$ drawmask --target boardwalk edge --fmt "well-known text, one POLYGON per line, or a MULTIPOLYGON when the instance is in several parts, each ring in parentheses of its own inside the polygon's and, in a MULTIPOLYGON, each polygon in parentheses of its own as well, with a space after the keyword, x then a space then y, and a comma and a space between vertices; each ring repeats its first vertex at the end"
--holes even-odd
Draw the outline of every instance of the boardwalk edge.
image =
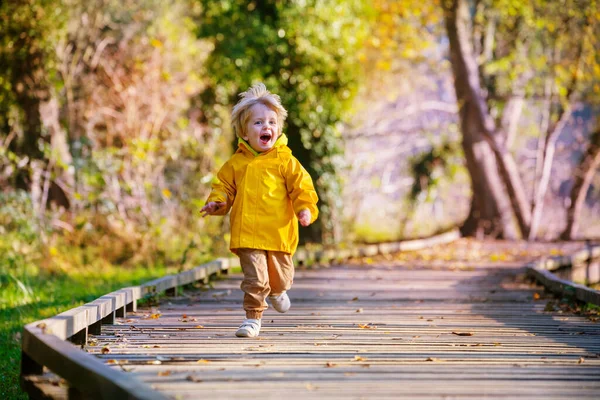
POLYGON ((587 247, 570 255, 545 258, 533 262, 526 265, 526 270, 528 275, 536 280, 550 291, 556 294, 573 298, 583 302, 600 306, 600 292, 584 285, 576 283, 570 280, 560 278, 556 273, 560 271, 570 270, 576 265, 586 263, 590 266, 592 262, 596 262, 600 261, 600 246, 587 246, 587 247))

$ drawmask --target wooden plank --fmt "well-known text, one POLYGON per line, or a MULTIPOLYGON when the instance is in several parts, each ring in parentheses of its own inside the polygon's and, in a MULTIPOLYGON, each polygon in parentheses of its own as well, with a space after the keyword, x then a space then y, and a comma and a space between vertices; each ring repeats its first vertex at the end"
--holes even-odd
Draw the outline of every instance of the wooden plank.
POLYGON ((68 343, 51 334, 44 333, 41 328, 25 328, 23 332, 23 350, 39 364, 45 366, 68 381, 72 385, 91 398, 102 399, 118 398, 163 400, 168 398, 153 390, 147 385, 110 368, 96 358, 91 356, 68 343))
POLYGON ((109 365, 120 365, 131 376, 150 383, 166 395, 183 399, 249 396, 299 398, 463 398, 532 398, 544 399, 597 398, 600 388, 600 325, 583 316, 544 311, 547 300, 533 300, 542 290, 516 277, 523 271, 517 265, 470 265, 464 270, 429 265, 402 265, 374 260, 370 265, 344 265, 323 269, 298 270, 291 293, 292 307, 287 314, 279 314, 270 309, 266 311, 260 337, 252 339, 236 338, 233 334, 243 317, 241 306, 240 273, 218 282, 209 290, 187 290, 184 294, 158 306, 161 312, 159 319, 149 318, 151 310, 141 309, 121 325, 105 326, 87 350, 109 365), (109 354, 99 354, 103 347, 111 348, 109 354))

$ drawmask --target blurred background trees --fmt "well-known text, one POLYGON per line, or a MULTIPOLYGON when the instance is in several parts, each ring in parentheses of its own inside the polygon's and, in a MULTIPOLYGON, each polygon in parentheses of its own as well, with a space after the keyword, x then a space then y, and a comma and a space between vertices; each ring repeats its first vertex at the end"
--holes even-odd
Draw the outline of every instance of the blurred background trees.
POLYGON ((285 129, 293 151, 313 176, 321 198, 319 223, 303 231, 304 241, 328 244, 355 241, 391 240, 426 235, 458 225, 468 235, 534 239, 572 238, 595 233, 587 224, 598 211, 598 141, 596 117, 600 91, 598 46, 600 13, 596 1, 570 0, 549 3, 541 0, 418 1, 414 0, 338 1, 144 0, 140 1, 20 0, 0 3, 0 234, 0 259, 58 268, 89 263, 130 265, 158 263, 186 268, 213 254, 227 254, 227 219, 197 217, 216 171, 234 149, 228 114, 239 93, 259 80, 281 96, 289 115, 285 129))
POLYGON ((341 200, 341 182, 339 173, 344 167, 340 124, 346 118, 358 86, 361 71, 358 67, 359 52, 363 47, 372 12, 365 1, 359 0, 340 2, 311 1, 307 2, 284 2, 275 0, 255 1, 228 1, 218 2, 203 0, 198 32, 200 37, 212 41, 214 48, 206 63, 209 85, 201 98, 207 106, 225 110, 222 116, 209 119, 213 126, 230 131, 227 116, 231 106, 238 101, 237 95, 257 81, 263 81, 271 91, 280 95, 289 114, 285 128, 291 148, 296 156, 314 178, 320 201, 320 218, 308 228, 305 239, 330 244, 342 241, 341 200))
POLYGON ((504 237, 537 239, 558 140, 577 109, 590 104, 597 105, 600 66, 596 50, 600 33, 598 6, 594 1, 571 1, 561 2, 496 0, 471 3, 466 0, 442 1, 450 49, 450 54, 457 98, 466 164, 470 174, 473 190, 471 209, 462 231, 466 234, 500 232, 504 237), (539 108, 539 123, 534 128, 537 144, 534 172, 531 176, 529 197, 515 160, 515 141, 524 105, 539 108))

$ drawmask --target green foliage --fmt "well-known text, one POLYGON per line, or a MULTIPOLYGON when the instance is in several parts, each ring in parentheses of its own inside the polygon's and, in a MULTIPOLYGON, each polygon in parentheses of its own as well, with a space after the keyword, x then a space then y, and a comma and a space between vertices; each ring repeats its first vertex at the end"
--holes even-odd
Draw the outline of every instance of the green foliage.
POLYGON ((512 0, 486 0, 479 3, 474 22, 475 36, 480 39, 475 48, 481 54, 480 60, 483 82, 488 92, 492 114, 500 115, 506 100, 515 94, 536 98, 549 98, 553 103, 553 112, 562 109, 576 92, 578 100, 596 102, 600 101, 600 59, 597 51, 600 34, 600 16, 597 2, 586 0, 569 0, 561 2, 550 2, 543 0, 516 1, 512 0))
POLYGON ((448 179, 452 180, 460 168, 459 162, 461 153, 459 144, 455 142, 446 141, 441 144, 433 147, 428 151, 423 152, 411 158, 410 162, 410 168, 413 181, 409 195, 410 202, 415 202, 424 193, 426 202, 430 197, 431 193, 437 190, 438 186, 444 181, 448 179))
MULTIPOLYGON (((360 71, 357 56, 367 29, 366 20, 359 18, 369 10, 363 1, 313 1, 281 2, 273 0, 258 2, 235 0, 217 2, 202 0, 203 12, 199 33, 200 37, 210 39, 215 46, 206 64, 210 83, 203 97, 206 102, 217 104, 221 114, 207 110, 206 119, 221 130, 225 118, 222 106, 228 107, 235 103, 237 94, 258 80, 264 82, 271 91, 280 95, 289 114, 286 130, 291 148, 315 180, 320 199, 321 225, 324 241, 331 241, 335 223, 339 225, 340 183, 338 173, 343 166, 340 124, 346 116, 357 88, 360 71)), ((313 232, 313 239, 319 240, 322 234, 313 232)))
POLYGON ((16 122, 9 117, 17 102, 17 97, 21 96, 27 91, 45 91, 45 86, 51 83, 56 73, 57 58, 54 51, 55 43, 61 39, 64 34, 68 13, 62 1, 48 0, 18 0, 0 2, 0 72, 0 137, 7 132, 7 126, 16 122))

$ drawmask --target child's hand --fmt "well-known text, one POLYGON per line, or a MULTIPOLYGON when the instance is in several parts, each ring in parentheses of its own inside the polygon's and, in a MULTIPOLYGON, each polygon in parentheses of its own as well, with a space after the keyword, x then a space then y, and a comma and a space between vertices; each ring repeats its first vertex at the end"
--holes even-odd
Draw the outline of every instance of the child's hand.
POLYGON ((206 217, 207 215, 211 215, 215 213, 220 209, 225 206, 226 206, 226 202, 208 202, 200 211, 202 217, 206 217))
POLYGON ((305 227, 309 225, 310 225, 312 216, 310 211, 307 209, 302 209, 298 214, 298 219, 301 225, 305 227))

